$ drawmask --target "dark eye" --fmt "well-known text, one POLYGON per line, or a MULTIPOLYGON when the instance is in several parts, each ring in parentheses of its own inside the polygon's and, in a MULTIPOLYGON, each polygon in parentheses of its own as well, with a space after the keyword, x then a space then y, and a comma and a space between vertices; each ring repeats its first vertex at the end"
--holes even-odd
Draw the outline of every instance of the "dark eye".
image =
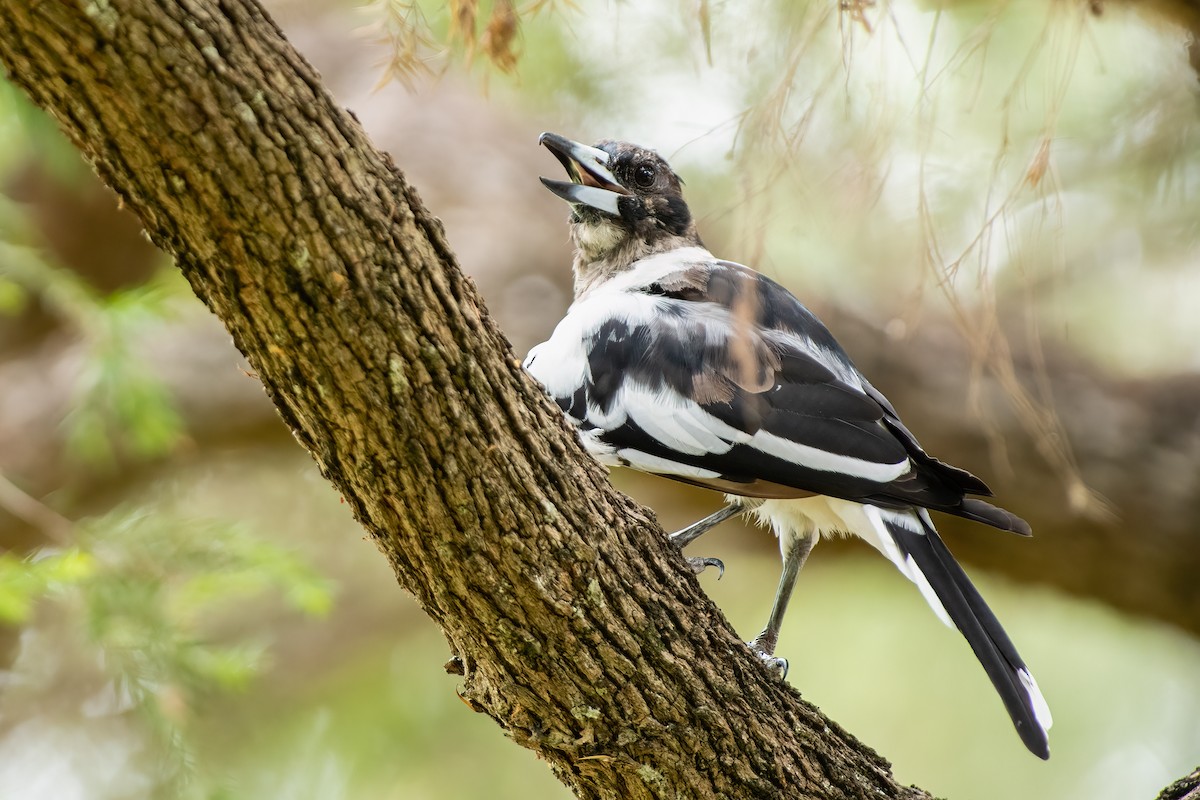
POLYGON ((644 189, 652 186, 655 180, 656 174, 654 167, 646 164, 641 164, 635 170, 634 179, 637 186, 644 189))

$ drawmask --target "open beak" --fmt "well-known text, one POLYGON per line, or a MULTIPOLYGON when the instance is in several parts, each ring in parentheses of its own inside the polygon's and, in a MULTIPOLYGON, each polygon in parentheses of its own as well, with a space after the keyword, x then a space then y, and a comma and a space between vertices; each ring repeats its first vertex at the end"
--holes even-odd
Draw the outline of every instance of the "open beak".
POLYGON ((556 195, 571 203, 585 205, 614 216, 619 216, 618 201, 621 196, 630 194, 616 179, 607 167, 609 156, 607 152, 572 141, 556 134, 547 132, 540 135, 539 143, 547 147, 563 165, 571 181, 565 182, 540 178, 541 182, 556 195))

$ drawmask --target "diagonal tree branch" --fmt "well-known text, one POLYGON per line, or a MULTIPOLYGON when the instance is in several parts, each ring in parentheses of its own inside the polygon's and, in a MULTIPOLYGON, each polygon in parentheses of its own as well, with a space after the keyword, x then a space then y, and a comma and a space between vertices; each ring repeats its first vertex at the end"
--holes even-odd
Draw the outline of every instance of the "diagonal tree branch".
POLYGON ((11 79, 53 115, 232 333, 289 427, 340 491, 394 568, 399 582, 441 627, 463 671, 463 699, 495 719, 513 740, 539 753, 580 797, 927 797, 894 782, 886 762, 803 701, 748 653, 643 510, 612 489, 601 470, 585 458, 557 411, 523 373, 446 245, 442 229, 387 157, 373 149, 352 117, 336 107, 315 74, 253 0, 54 0, 0 0, 0 59, 11 79))
POLYGON ((1176 781, 1162 791, 1156 800, 1200 800, 1200 766, 1192 772, 1176 781))

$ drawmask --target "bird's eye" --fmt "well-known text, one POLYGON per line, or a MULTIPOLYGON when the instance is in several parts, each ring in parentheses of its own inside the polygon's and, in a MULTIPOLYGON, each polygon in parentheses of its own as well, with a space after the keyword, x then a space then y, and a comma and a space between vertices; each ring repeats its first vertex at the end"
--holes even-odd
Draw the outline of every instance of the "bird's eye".
POLYGON ((634 180, 638 187, 645 189, 653 185, 656 175, 655 169, 651 165, 644 164, 637 167, 634 174, 634 180))

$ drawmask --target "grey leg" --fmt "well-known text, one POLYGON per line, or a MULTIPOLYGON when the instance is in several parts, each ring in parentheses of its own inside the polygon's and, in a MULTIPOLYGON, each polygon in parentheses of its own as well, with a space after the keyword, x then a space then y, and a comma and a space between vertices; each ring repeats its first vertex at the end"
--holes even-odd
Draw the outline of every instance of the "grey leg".
POLYGON ((773 657, 783 618, 788 606, 799 572, 806 560, 815 542, 815 533, 810 531, 807 535, 796 537, 788 544, 784 554, 782 571, 770 616, 766 626, 760 634, 750 643, 750 647, 756 651, 770 667, 781 672, 783 677, 787 675, 788 663, 785 659, 773 657))
MULTIPOLYGON (((745 508, 739 503, 731 503, 716 512, 670 535, 670 541, 681 550, 707 532, 726 520, 743 512, 745 508)), ((698 574, 710 566, 718 568, 719 572, 719 577, 723 576, 724 568, 723 562, 715 558, 692 557, 687 559, 694 571, 698 574)))
POLYGON ((719 524, 741 513, 746 509, 739 503, 731 503, 716 512, 670 535, 670 539, 678 548, 682 549, 719 524))

